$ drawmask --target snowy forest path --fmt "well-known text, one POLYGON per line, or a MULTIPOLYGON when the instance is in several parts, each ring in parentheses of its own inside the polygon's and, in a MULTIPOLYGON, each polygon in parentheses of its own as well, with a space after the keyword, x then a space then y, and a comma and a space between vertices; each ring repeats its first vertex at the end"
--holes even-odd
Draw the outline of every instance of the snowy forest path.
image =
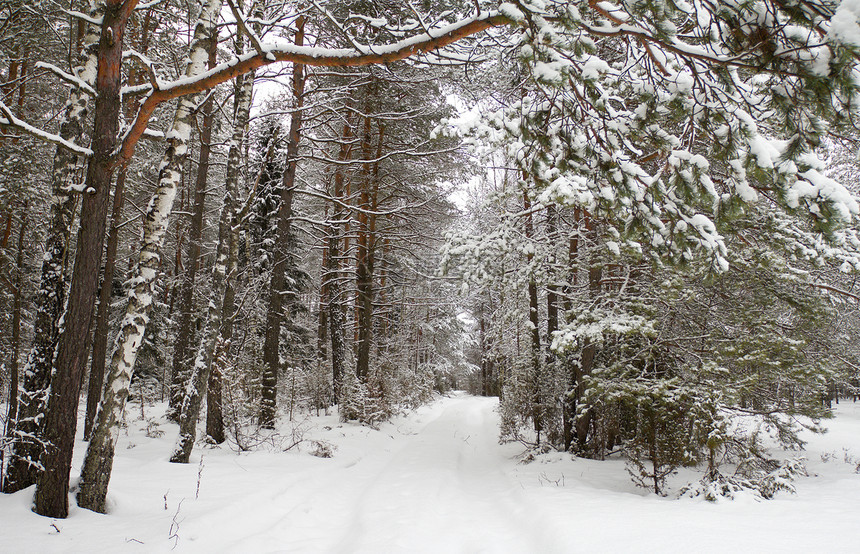
POLYGON ((256 511, 257 519, 244 529, 243 538, 227 548, 260 551, 285 551, 277 537, 288 538, 288 551, 345 552, 446 552, 551 551, 540 547, 544 533, 540 506, 528 501, 519 482, 514 481, 503 468, 511 463, 511 454, 521 447, 507 448, 498 444, 498 400, 457 395, 435 402, 418 417, 403 421, 394 434, 386 434, 387 443, 358 453, 335 454, 328 471, 312 471, 287 487, 272 487, 247 503, 267 506, 265 512, 256 511))
MULTIPOLYGON (((31 513, 32 488, 0 497, 0 552, 53 552, 313 553, 554 554, 584 552, 783 552, 857 552, 855 533, 860 493, 860 404, 843 403, 825 435, 804 434, 809 443, 805 452, 810 477, 796 480, 797 494, 781 494, 766 503, 748 495, 714 504, 698 499, 663 498, 636 487, 627 476, 623 459, 587 460, 556 451, 539 455, 530 463, 521 465, 522 444, 498 444, 498 399, 453 394, 381 424, 378 429, 338 421, 336 413, 286 422, 256 450, 239 453, 224 447, 195 449, 191 464, 168 464, 167 457, 176 435, 149 436, 151 419, 129 417, 127 433, 121 434, 109 496, 109 514, 98 514, 72 505, 68 520, 51 520, 31 513), (308 455, 331 449, 330 459, 308 455), (298 438, 304 439, 298 447, 283 451, 298 438)), ((701 477, 699 470, 688 469, 675 480, 678 487, 701 477)))
POLYGON ((501 468, 511 460, 498 446, 497 399, 456 396, 443 401, 441 410, 419 420, 421 427, 408 433, 392 452, 387 463, 364 485, 349 526, 342 535, 335 550, 347 552, 415 551, 432 544, 442 552, 492 552, 501 550, 529 551, 540 545, 539 520, 534 515, 538 507, 528 503, 521 493, 521 486, 512 480, 501 468))

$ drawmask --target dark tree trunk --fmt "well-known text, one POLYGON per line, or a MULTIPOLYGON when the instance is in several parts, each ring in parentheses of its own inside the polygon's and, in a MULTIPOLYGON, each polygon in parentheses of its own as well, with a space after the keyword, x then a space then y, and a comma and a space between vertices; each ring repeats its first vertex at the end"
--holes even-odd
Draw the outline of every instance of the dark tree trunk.
MULTIPOLYGON (((343 168, 340 164, 336 167, 333 177, 333 208, 328 230, 328 265, 324 281, 328 295, 328 316, 333 384, 333 395, 336 403, 340 402, 342 385, 348 360, 348 356, 345 339, 345 299, 340 280, 341 254, 341 231, 348 215, 343 203, 345 199, 344 186, 345 177, 343 168)), ((338 158, 341 163, 347 161, 351 154, 353 134, 349 111, 346 116, 338 158)))
MULTIPOLYGON (((587 340, 582 349, 579 363, 576 367, 576 399, 581 399, 584 393, 584 385, 583 378, 591 374, 597 352, 597 345, 587 340)), ((602 266, 596 259, 596 254, 592 251, 588 269, 588 276, 589 292, 594 299, 600 294, 602 285, 602 266)), ((588 409, 579 416, 576 422, 576 428, 577 440, 581 445, 585 445, 588 439, 588 433, 594 414, 592 410, 588 409)), ((592 244, 596 243, 598 237, 595 223, 591 217, 585 215, 585 231, 592 244)))
MULTIPOLYGON (((563 405, 563 439, 565 450, 570 450, 573 443, 575 433, 574 422, 578 400, 577 375, 578 368, 576 362, 565 358, 565 364, 568 371, 568 379, 566 395, 563 405)), ((566 312, 572 309, 571 301, 573 288, 576 284, 579 260, 579 235, 580 209, 575 209, 573 215, 574 236, 568 241, 568 277, 567 282, 564 286, 563 305, 566 312)))
POLYGON ((481 379, 482 396, 492 396, 490 381, 492 376, 492 369, 488 344, 488 340, 486 334, 486 326, 485 305, 482 300, 480 307, 479 320, 479 335, 480 357, 481 379))
POLYGON ((83 198, 78 244, 68 303, 58 346, 54 374, 46 411, 44 436, 47 446, 41 460, 44 470, 38 481, 34 500, 36 514, 64 519, 68 513, 68 486, 75 432, 77 427, 77 408, 88 351, 93 309, 98 293, 98 278, 103 250, 111 179, 114 167, 113 153, 116 147, 119 128, 121 74, 123 37, 129 14, 125 3, 118 0, 109 0, 106 4, 98 50, 97 96, 95 109, 92 148, 93 152, 87 171, 87 190, 83 198))
MULTIPOLYGON (((369 375, 370 357, 372 342, 373 318, 373 288, 375 257, 376 208, 379 182, 379 159, 383 152, 384 125, 380 124, 378 142, 374 163, 366 163, 365 177, 360 195, 359 205, 361 209, 358 214, 358 232, 356 244, 356 305, 357 349, 356 372, 358 378, 366 381, 369 375)), ((372 119, 367 116, 365 126, 365 139, 364 157, 369 160, 373 154, 370 147, 372 119)))
MULTIPOLYGON (((558 300, 558 285, 553 282, 547 286, 547 296, 546 300, 547 306, 547 340, 551 345, 553 338, 553 333, 559 329, 558 300)), ((556 207, 552 205, 547 207, 547 234, 551 245, 555 245, 559 238, 558 233, 558 216, 556 207)), ((550 261, 554 264, 555 260, 553 255, 550 261)), ((555 269, 551 267, 551 272, 555 269)))
MULTIPOLYGON (((294 245, 291 228, 293 195, 295 186, 298 150, 301 133, 303 100, 305 81, 303 64, 293 64, 293 91, 295 108, 291 116, 287 150, 287 166, 284 172, 279 205, 274 255, 274 263, 272 268, 263 353, 264 369, 262 379, 262 396, 259 422, 262 427, 270 429, 274 427, 277 404, 277 383, 280 366, 280 334, 283 317, 284 301, 286 294, 286 270, 291 258, 294 245)), ((302 46, 304 37, 304 18, 297 19, 295 41, 296 46, 302 46)), ((287 303, 295 301, 292 296, 287 303)))
POLYGON ((110 229, 107 241, 107 249, 100 293, 94 338, 88 389, 86 419, 85 417, 84 436, 85 440, 89 440, 91 435, 98 406, 101 399, 104 381, 110 314, 112 286, 115 269, 116 256, 119 239, 119 223, 122 213, 124 187, 127 175, 127 168, 122 168, 117 177, 115 187, 110 229))
POLYGON ((28 214, 28 207, 25 201, 21 215, 21 223, 17 246, 16 264, 15 268, 13 310, 9 366, 9 400, 7 418, 7 435, 17 417, 19 372, 20 338, 23 288, 24 240, 28 214))
MULTIPOLYGON (((325 276, 328 265, 328 249, 324 248, 322 253, 321 260, 321 282, 319 296, 319 307, 317 331, 317 357, 318 367, 326 362, 328 355, 328 351, 326 343, 328 339, 328 322, 327 318, 328 312, 328 289, 327 280, 325 276)), ((328 205, 325 209, 326 220, 328 215, 328 205)))
MULTIPOLYGON (((533 401, 532 418, 539 443, 544 425, 544 404, 542 374, 542 363, 540 357, 541 348, 540 343, 540 332, 538 286, 533 273, 529 279, 527 289, 529 301, 529 319, 531 326, 531 345, 533 401)), ((534 228, 530 211, 531 204, 528 192, 523 190, 523 206, 526 213, 525 230, 525 237, 530 240, 534 237, 534 228)), ((527 259, 530 265, 533 259, 533 254, 528 254, 527 259)))

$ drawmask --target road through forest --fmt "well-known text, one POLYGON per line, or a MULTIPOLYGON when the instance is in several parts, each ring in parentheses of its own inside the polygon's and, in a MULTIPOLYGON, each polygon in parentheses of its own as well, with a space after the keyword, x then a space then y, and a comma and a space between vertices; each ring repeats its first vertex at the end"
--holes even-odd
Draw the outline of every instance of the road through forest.
MULTIPOLYGON (((11 495, 0 495, 0 552, 44 552, 429 553, 716 552, 856 551, 856 523, 860 518, 860 403, 841 406, 826 435, 810 435, 806 452, 772 453, 783 456, 805 455, 811 476, 797 480, 797 494, 780 493, 774 500, 762 501, 749 495, 713 504, 699 499, 660 497, 632 485, 621 458, 599 461, 580 459, 565 453, 548 453, 525 465, 522 444, 499 444, 498 400, 456 393, 374 428, 339 422, 336 413, 283 423, 275 435, 261 435, 253 449, 241 453, 227 446, 196 448, 190 465, 171 464, 167 461, 177 429, 161 417, 162 406, 142 413, 129 410, 127 432, 120 437, 109 493, 109 514, 97 514, 72 506, 69 519, 52 521, 29 512, 33 488, 11 495), (330 450, 331 458, 309 455, 330 450), (163 434, 152 433, 156 422, 163 434)), ((700 472, 685 469, 674 481, 675 488, 700 477, 700 472)), ((73 472, 79 471, 85 443, 78 441, 73 472)))

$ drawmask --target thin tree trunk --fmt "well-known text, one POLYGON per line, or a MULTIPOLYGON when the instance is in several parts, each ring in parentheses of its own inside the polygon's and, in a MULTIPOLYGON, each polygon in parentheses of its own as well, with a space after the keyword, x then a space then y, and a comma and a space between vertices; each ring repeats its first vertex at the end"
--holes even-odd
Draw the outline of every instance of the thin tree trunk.
POLYGON ((16 264, 14 284, 14 290, 12 326, 9 366, 10 375, 9 392, 9 400, 7 418, 7 433, 17 415, 19 371, 21 316, 22 309, 24 258, 24 240, 28 214, 28 206, 25 201, 21 214, 21 224, 17 246, 16 264))
MULTIPOLYGON (((317 366, 318 368, 325 363, 328 357, 328 350, 326 344, 328 337, 327 333, 328 327, 328 285, 326 275, 328 264, 328 249, 324 247, 321 257, 321 266, 320 270, 321 280, 319 295, 319 307, 317 331, 317 366)), ((328 205, 325 206, 324 218, 328 219, 328 205)))
MULTIPOLYGON (((540 357, 540 331, 538 289, 535 277, 533 273, 529 277, 528 287, 529 307, 529 314, 531 342, 533 402, 532 416, 534 428, 537 434, 537 441, 540 442, 540 438, 544 425, 544 408, 542 364, 540 357)), ((526 213, 525 232, 526 238, 530 240, 534 238, 534 229, 530 212, 531 204, 528 192, 523 190, 523 206, 526 213)), ((530 253, 526 256, 530 265, 534 255, 530 253)))
MULTIPOLYGON (((238 244, 233 244, 237 236, 233 226, 238 230, 239 219, 236 215, 236 200, 238 193, 239 173, 245 128, 247 124, 252 96, 254 73, 237 80, 233 133, 229 146, 224 200, 219 225, 218 253, 212 277, 211 298, 203 333, 189 380, 180 415, 179 434, 170 461, 174 463, 188 463, 196 436, 196 429, 201 403, 207 391, 210 372, 215 364, 215 358, 220 354, 227 355, 224 343, 221 339, 225 304, 232 312, 232 283, 237 265, 238 244)), ((230 318, 233 313, 227 313, 225 318, 230 318)))
MULTIPOLYGON (((8 493, 23 489, 35 483, 41 468, 38 461, 43 450, 42 433, 44 419, 38 419, 45 409, 53 361, 59 334, 59 323, 66 297, 66 270, 68 246, 77 198, 70 190, 80 158, 59 146, 54 157, 51 178, 51 217, 47 235, 39 285, 35 299, 34 339, 24 370, 17 419, 10 421, 13 446, 3 490, 8 493)), ((89 106, 89 96, 80 89, 73 89, 64 110, 59 132, 61 137, 71 142, 81 143, 89 106)), ((90 85, 95 83, 98 59, 98 28, 88 25, 77 75, 90 85)), ((94 13, 95 1, 90 8, 94 13)))
MULTIPOLYGON (((583 397, 585 390, 584 377, 591 374, 597 353, 597 345, 586 339, 581 352, 580 363, 575 366, 576 390, 577 401, 583 397)), ((602 283, 602 267, 596 259, 596 254, 592 251, 588 269, 588 277, 589 291, 594 299, 600 294, 602 283)), ((579 415, 576 421, 577 440, 581 445, 585 445, 588 438, 588 433, 594 413, 590 408, 579 415)), ((597 238, 597 230, 593 219, 589 216, 585 216, 584 221, 586 234, 592 244, 596 244, 597 238)))
MULTIPOLYGON (((162 159, 157 188, 149 204, 144 224, 143 243, 128 295, 126 313, 116 339, 107 385, 98 412, 97 423, 84 461, 78 498, 79 506, 98 512, 105 512, 105 502, 122 412, 129 393, 129 386, 138 350, 142 342, 153 301, 153 289, 161 261, 160 251, 166 234, 168 220, 187 153, 196 99, 194 95, 180 99, 169 136, 169 146, 162 159)), ((201 0, 198 20, 195 25, 194 38, 189 51, 189 60, 185 73, 188 78, 202 73, 206 68, 211 41, 217 40, 215 28, 221 5, 221 0, 201 0)))
MULTIPOLYGON (((280 335, 286 291, 286 272, 294 246, 291 228, 293 193, 294 193, 298 151, 301 134, 303 97, 305 83, 304 66, 300 64, 293 64, 293 82, 294 108, 291 118, 287 150, 287 166, 283 174, 274 252, 274 263, 272 267, 263 352, 264 368, 262 378, 262 393, 259 422, 263 428, 274 428, 277 404, 277 383, 280 366, 280 335)), ((302 46, 304 39, 304 18, 300 17, 296 23, 296 33, 294 41, 297 46, 302 46)), ((291 296, 287 303, 295 301, 291 296)))
POLYGON ((99 300, 91 361, 84 432, 85 441, 90 439, 98 406, 101 399, 104 380, 109 327, 111 301, 117 249, 119 240, 119 222, 122 212, 124 189, 128 169, 124 167, 119 171, 114 189, 114 198, 111 219, 111 225, 107 241, 107 248, 99 300))
MULTIPOLYGON (((555 282, 551 282, 547 287, 547 296, 546 300, 547 310, 547 341, 551 344, 553 339, 553 335, 559 328, 559 316, 558 312, 559 294, 558 295, 559 287, 555 282)), ((559 241, 558 230, 558 215, 556 207, 550 204, 547 208, 547 233, 549 240, 555 253, 555 244, 559 241)), ((551 274, 555 269, 555 257, 554 253, 550 260, 552 265, 551 274)))
MULTIPOLYGON (((563 428, 563 443, 566 451, 571 449, 575 435, 574 422, 576 415, 577 403, 579 399, 577 383, 577 362, 565 358, 565 366, 568 371, 568 379, 566 395, 562 406, 563 428)), ((572 308, 572 298, 573 288, 576 284, 579 260, 579 237, 580 211, 577 207, 573 213, 574 234, 568 241, 568 277, 563 289, 563 308, 568 313, 572 308)))
POLYGON ((43 471, 38 480, 34 500, 36 513, 49 517, 66 518, 68 511, 68 489, 80 391, 87 358, 94 305, 97 297, 112 174, 114 169, 114 151, 118 142, 123 34, 135 0, 106 0, 98 49, 98 68, 95 82, 97 95, 93 128, 92 155, 88 167, 75 262, 64 319, 64 327, 60 334, 45 419, 44 438, 47 446, 42 458, 43 471))
MULTIPOLYGON (((187 385, 190 364, 189 355, 190 346, 194 335, 194 291, 196 283, 196 277, 200 264, 200 254, 205 208, 205 195, 208 182, 209 162, 211 147, 211 139, 214 116, 214 100, 210 95, 203 107, 203 120, 200 136, 201 145, 195 186, 193 210, 190 227, 187 260, 180 288, 179 312, 179 323, 173 355, 173 371, 170 389, 169 408, 167 414, 168 419, 178 422, 181 410, 181 405, 187 385)), ((212 48, 209 53, 208 65, 210 69, 215 65, 216 50, 212 48)), ((212 41, 212 45, 217 45, 217 41, 212 41)))
MULTIPOLYGON (((377 162, 365 164, 367 169, 360 196, 359 203, 362 209, 358 214, 358 233, 356 243, 356 314, 357 351, 356 375, 365 382, 369 376, 370 356, 372 342, 373 304, 374 249, 376 218, 375 213, 378 191, 379 165, 378 159, 382 156, 385 126, 380 123, 378 142, 375 158, 377 162)), ((373 154, 370 148, 371 132, 370 127, 373 119, 366 116, 364 157, 369 160, 373 154)))
MULTIPOLYGON (((328 315, 333 384, 333 393, 336 404, 341 401, 341 389, 348 361, 348 353, 345 341, 345 321, 344 306, 345 300, 340 280, 341 252, 341 229, 348 215, 342 204, 334 201, 328 232, 328 264, 325 281, 328 294, 328 315)), ((345 163, 350 157, 352 146, 352 127, 347 113, 343 131, 338 160, 345 163)), ((333 180, 333 197, 342 203, 345 199, 344 188, 344 171, 341 163, 335 169, 333 180)))

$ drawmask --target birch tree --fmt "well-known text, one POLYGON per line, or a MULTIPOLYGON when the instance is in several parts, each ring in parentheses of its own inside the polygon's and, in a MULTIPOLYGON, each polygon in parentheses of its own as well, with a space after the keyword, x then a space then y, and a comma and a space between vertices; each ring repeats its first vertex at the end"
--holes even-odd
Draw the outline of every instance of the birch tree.
MULTIPOLYGON (((96 425, 84 461, 78 498, 79 506, 104 513, 107 489, 120 422, 126 401, 137 352, 142 343, 153 299, 153 286, 160 270, 161 250, 191 136, 192 122, 198 101, 196 96, 186 96, 180 100, 168 137, 169 145, 162 159, 157 187, 149 204, 144 223, 142 246, 136 268, 130 282, 126 312, 116 338, 105 390, 98 412, 96 425)), ((185 72, 186 77, 192 78, 206 71, 212 41, 217 41, 216 26, 221 4, 220 0, 201 0, 199 6, 199 18, 196 23, 185 72)))
MULTIPOLYGON (((46 405, 52 365, 58 340, 60 322, 66 298, 66 270, 72 224, 80 186, 74 180, 83 156, 59 145, 55 152, 51 180, 51 214, 42 264, 40 281, 35 300, 34 342, 23 371, 23 385, 19 400, 17 415, 11 428, 13 448, 4 483, 4 492, 14 492, 34 484, 40 469, 39 460, 43 447, 41 438, 42 420, 46 405)), ((75 68, 74 85, 62 114, 59 137, 74 144, 84 143, 88 112, 91 106, 90 91, 95 82, 97 61, 98 27, 91 24, 87 25, 79 61, 75 68)), ((98 3, 90 2, 90 13, 96 15, 98 3)))
MULTIPOLYGON (((237 268, 239 227, 242 217, 237 217, 237 207, 242 153, 253 93, 254 73, 236 79, 233 127, 228 149, 225 189, 219 222, 217 256, 212 276, 212 290, 202 334, 183 397, 179 420, 179 434, 170 461, 176 463, 187 463, 193 448, 201 403, 206 394, 210 376, 214 365, 223 364, 229 353, 228 338, 225 334, 225 319, 232 318, 234 291, 237 268)), ((240 35, 236 48, 241 52, 244 42, 240 35)))

